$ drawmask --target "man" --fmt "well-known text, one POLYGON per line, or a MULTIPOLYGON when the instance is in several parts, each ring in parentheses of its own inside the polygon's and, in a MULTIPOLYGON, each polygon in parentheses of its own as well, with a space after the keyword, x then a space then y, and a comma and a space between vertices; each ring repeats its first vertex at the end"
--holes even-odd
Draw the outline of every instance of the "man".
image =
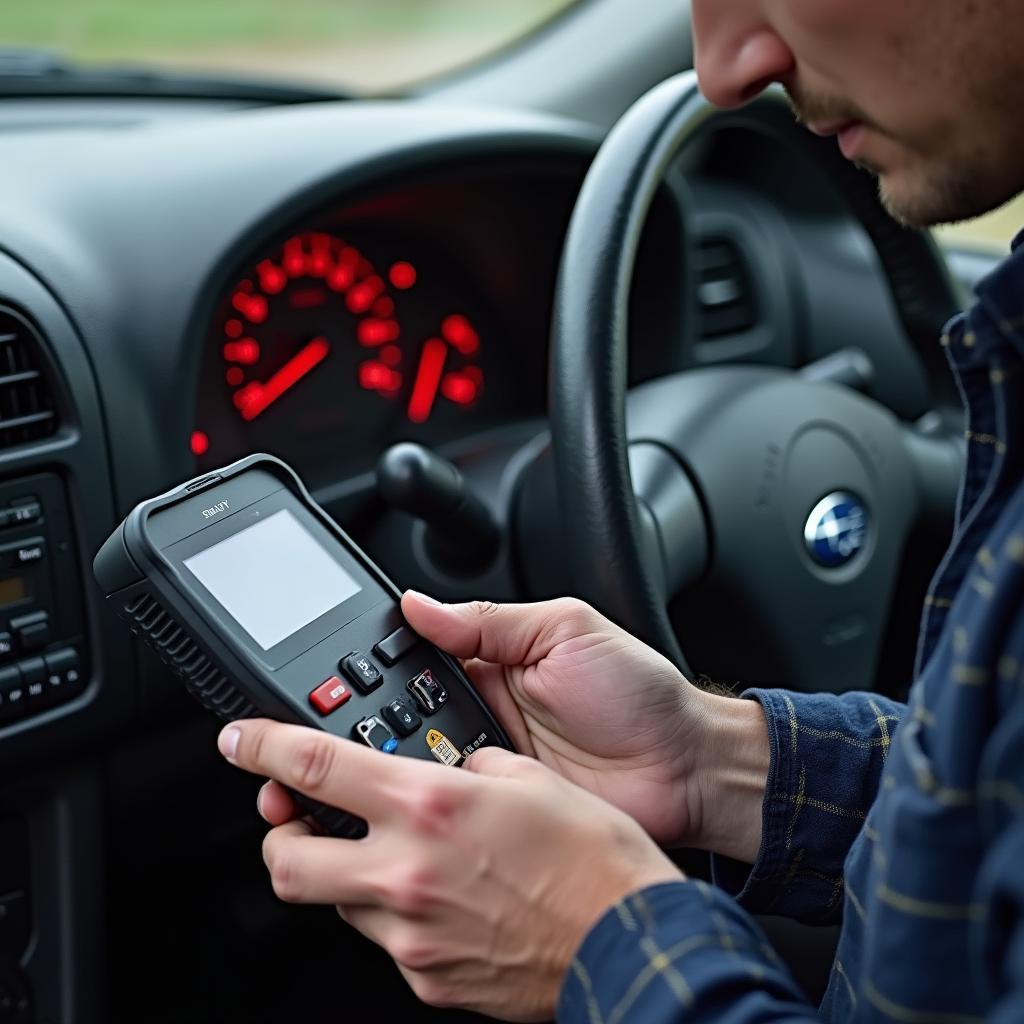
MULTIPOLYGON (((1024 438, 1024 252, 1019 252, 981 286, 978 305, 943 338, 970 409, 967 464, 954 542, 930 593, 922 629, 918 675, 907 708, 867 693, 837 697, 754 690, 742 701, 699 692, 654 653, 576 601, 517 607, 446 606, 409 594, 402 605, 412 626, 471 665, 469 669, 524 756, 484 748, 459 772, 385 755, 294 727, 252 721, 227 727, 220 748, 234 763, 368 818, 369 837, 350 843, 311 834, 277 781, 263 787, 259 809, 272 825, 264 851, 276 891, 286 900, 335 903, 342 917, 390 952, 418 995, 436 1005, 465 1006, 511 1019, 593 1022, 884 1020, 929 1024, 1024 1021, 1024 438), (844 924, 828 990, 820 1009, 809 1007, 746 910, 844 924), (657 845, 711 849, 720 888, 685 879, 657 845)), ((1015 0, 693 0, 698 72, 712 102, 739 105, 772 81, 785 84, 804 123, 821 134, 836 134, 844 154, 876 172, 892 213, 920 225, 982 213, 1024 189, 1024 137, 1018 55, 1024 51, 1024 17, 1015 0)))

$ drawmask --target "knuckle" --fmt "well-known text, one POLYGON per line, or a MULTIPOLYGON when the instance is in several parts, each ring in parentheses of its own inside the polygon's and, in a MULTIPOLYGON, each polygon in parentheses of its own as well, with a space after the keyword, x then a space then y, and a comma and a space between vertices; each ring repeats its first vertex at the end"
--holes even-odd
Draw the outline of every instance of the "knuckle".
POLYGON ((495 602, 487 600, 474 600, 469 604, 474 617, 483 618, 495 617, 501 613, 501 605, 495 602))
POLYGON ((437 961, 436 951, 432 946, 412 932, 397 935, 390 945, 388 951, 396 963, 411 971, 422 971, 434 965, 437 961))
POLYGON ((426 782, 419 788, 411 809, 411 822, 417 830, 429 834, 441 832, 447 833, 460 813, 463 803, 462 794, 446 780, 437 779, 426 782))
POLYGON ((324 734, 313 733, 301 739, 295 749, 293 757, 293 779, 295 787, 301 791, 309 793, 318 792, 329 780, 334 765, 335 747, 330 737, 324 734))
POLYGON ((298 902, 301 896, 301 892, 294 859, 286 853, 278 852, 270 867, 270 877, 273 890, 276 896, 284 902, 298 902))
POLYGON ((419 999, 428 1005, 438 1008, 452 1008, 457 1005, 451 983, 436 975, 419 973, 412 976, 410 983, 414 992, 419 999))
POLYGON ((600 617, 593 607, 577 597, 563 597, 557 599, 554 603, 555 618, 563 623, 574 626, 591 628, 600 617))
POLYGON ((437 880, 436 873, 430 865, 423 863, 411 863, 403 868, 394 878, 390 887, 389 902, 400 914, 416 917, 426 913, 434 903, 434 893, 437 880))

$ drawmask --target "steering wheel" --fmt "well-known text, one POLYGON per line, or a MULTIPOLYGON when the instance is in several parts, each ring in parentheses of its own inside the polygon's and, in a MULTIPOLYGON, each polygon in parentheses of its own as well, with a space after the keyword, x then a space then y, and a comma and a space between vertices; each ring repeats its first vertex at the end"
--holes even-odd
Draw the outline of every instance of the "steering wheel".
POLYGON ((666 172, 682 149, 725 127, 748 127, 775 135, 830 177, 878 252, 903 329, 936 380, 945 366, 938 340, 944 323, 960 309, 960 298, 929 235, 899 226, 880 206, 874 180, 842 159, 833 141, 816 138, 796 124, 780 90, 772 90, 740 112, 717 112, 701 96, 692 71, 666 80, 638 101, 610 132, 583 183, 565 241, 556 294, 550 362, 550 416, 555 466, 575 591, 688 671, 668 608, 677 594, 697 592, 726 615, 733 644, 762 645, 777 677, 796 687, 841 690, 868 685, 878 664, 895 585, 911 533, 924 516, 948 520, 958 487, 959 455, 952 441, 927 437, 874 400, 845 385, 774 367, 735 366, 695 369, 657 379, 627 393, 628 308, 640 233, 666 172))

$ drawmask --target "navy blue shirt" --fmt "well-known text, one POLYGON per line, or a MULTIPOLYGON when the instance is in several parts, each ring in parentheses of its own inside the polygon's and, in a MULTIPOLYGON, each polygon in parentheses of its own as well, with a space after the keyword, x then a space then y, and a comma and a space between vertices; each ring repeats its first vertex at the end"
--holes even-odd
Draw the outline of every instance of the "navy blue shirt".
POLYGON ((715 887, 695 880, 659 886, 632 895, 605 914, 582 944, 563 985, 558 1010, 560 1024, 630 1024, 890 1021, 906 1024, 1024 1023, 1024 415, 1024 247, 1014 254, 979 286, 976 306, 952 323, 943 339, 968 411, 967 454, 953 540, 926 599, 914 684, 906 706, 867 692, 830 696, 757 689, 744 695, 761 703, 768 723, 772 759, 763 809, 763 840, 750 872, 718 861, 715 887), (748 912, 771 913, 814 923, 843 923, 827 993, 818 1009, 809 1005, 748 912))

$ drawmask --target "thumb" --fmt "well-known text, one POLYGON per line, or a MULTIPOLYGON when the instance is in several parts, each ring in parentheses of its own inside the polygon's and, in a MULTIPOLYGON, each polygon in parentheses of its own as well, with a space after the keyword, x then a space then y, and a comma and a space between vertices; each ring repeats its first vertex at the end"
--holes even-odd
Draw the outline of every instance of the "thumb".
POLYGON ((475 658, 504 665, 529 665, 545 657, 556 642, 565 638, 565 630, 556 630, 558 625, 567 623, 579 609, 587 609, 582 603, 564 599, 530 604, 498 604, 482 601, 457 604, 442 604, 415 591, 407 591, 402 600, 402 611, 411 627, 427 640, 458 658, 467 659, 475 658))

